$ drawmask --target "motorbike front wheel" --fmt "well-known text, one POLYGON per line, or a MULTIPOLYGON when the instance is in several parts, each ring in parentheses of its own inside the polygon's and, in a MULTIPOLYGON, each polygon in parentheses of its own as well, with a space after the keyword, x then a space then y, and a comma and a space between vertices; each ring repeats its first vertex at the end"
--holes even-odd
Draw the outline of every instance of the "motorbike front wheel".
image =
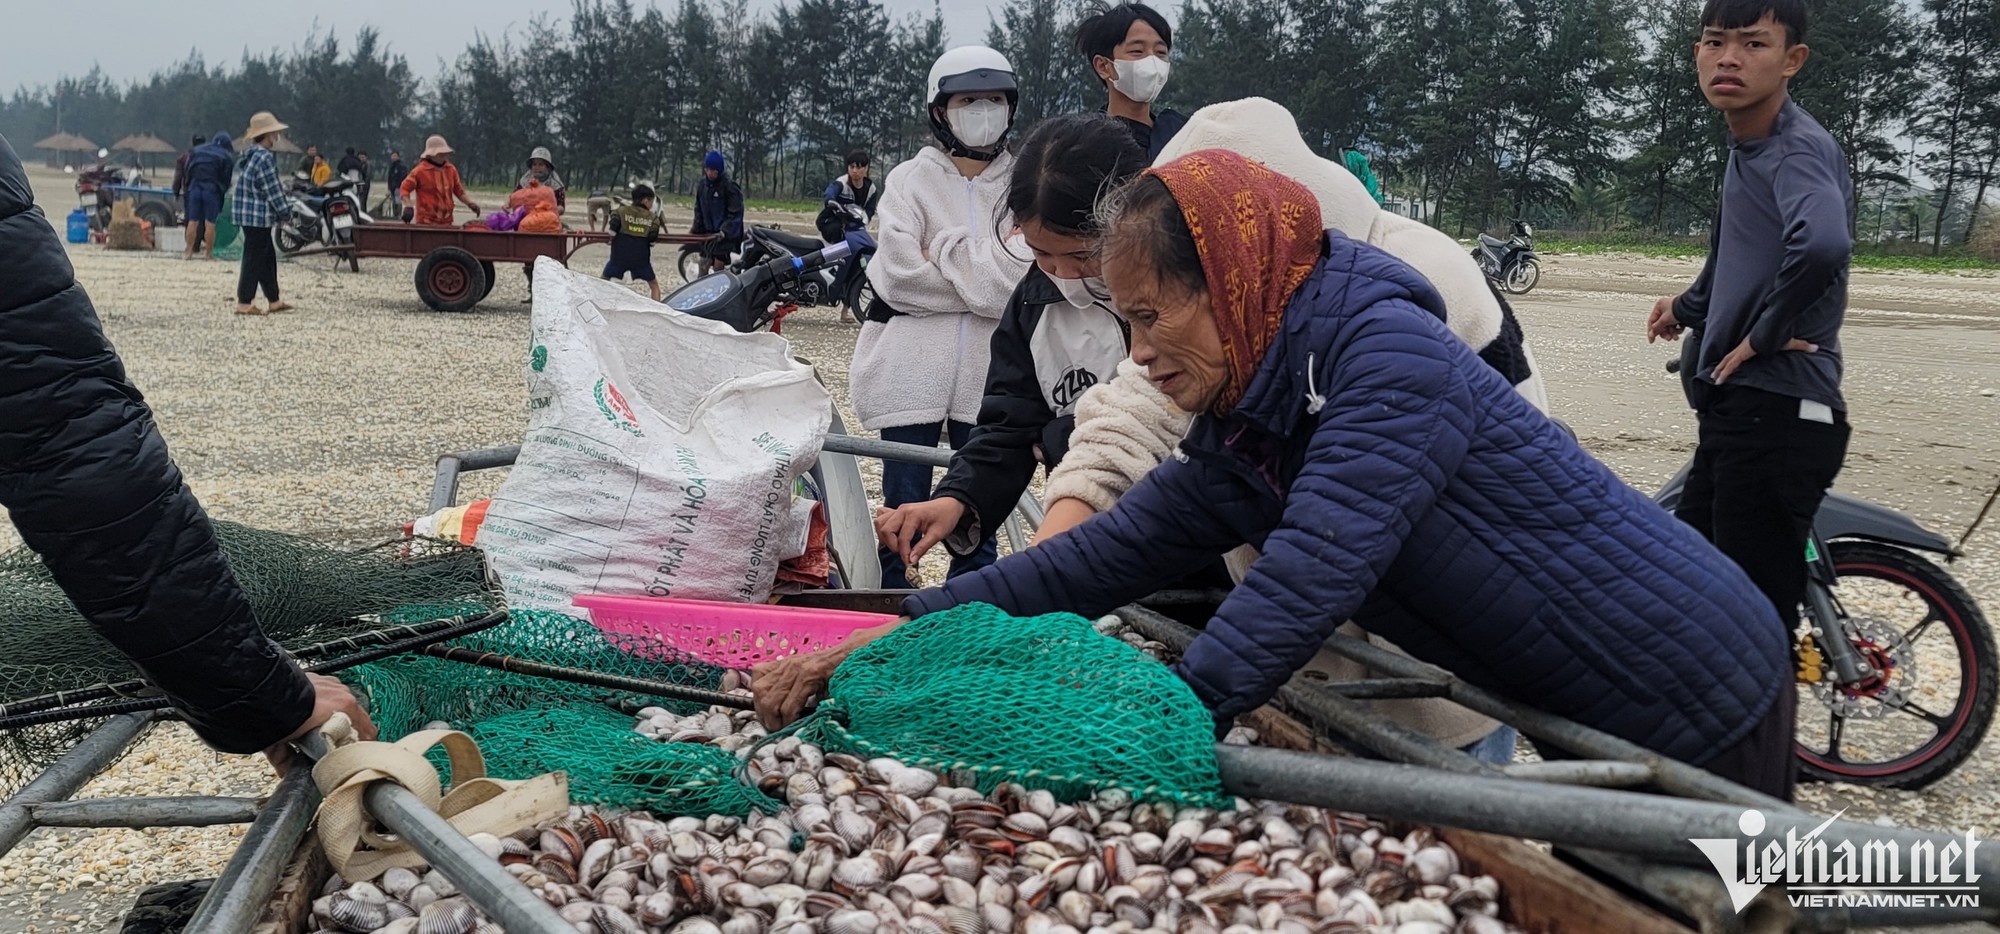
POLYGON ((316 233, 309 234, 294 223, 287 223, 280 226, 276 232, 276 241, 280 251, 288 254, 297 252, 317 241, 316 233))
POLYGON ((697 249, 684 249, 680 254, 678 262, 678 271, 684 283, 692 282, 708 273, 708 259, 697 249))
MULTIPOLYGON (((1799 705, 1796 747, 1803 779, 1921 790, 1954 770, 1976 751, 1989 726, 1996 701, 1996 657, 1990 626, 1969 593, 1938 565, 1904 549, 1869 541, 1835 541, 1829 546, 1837 577, 1833 595, 1839 618, 1837 626, 1875 673, 1857 684, 1840 685, 1810 637, 1800 639, 1799 705)), ((1817 620, 1823 632, 1835 628, 1817 620)))
POLYGON ((868 309, 875 299, 875 292, 864 268, 855 273, 848 285, 844 299, 847 312, 858 321, 865 321, 868 309))
POLYGON ((1541 273, 1538 260, 1529 258, 1521 261, 1508 271, 1503 287, 1508 293, 1516 295, 1526 294, 1538 284, 1541 273))

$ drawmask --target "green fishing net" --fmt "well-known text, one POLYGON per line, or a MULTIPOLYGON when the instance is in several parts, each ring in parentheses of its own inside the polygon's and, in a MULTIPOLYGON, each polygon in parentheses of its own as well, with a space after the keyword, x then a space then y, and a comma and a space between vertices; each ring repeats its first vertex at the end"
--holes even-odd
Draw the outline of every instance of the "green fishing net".
MULTIPOLYGON (((403 542, 358 549, 336 546, 285 533, 217 521, 216 535, 265 632, 293 651, 367 632, 450 616, 483 614, 498 605, 498 596, 488 588, 481 554, 466 547, 432 546, 415 555, 406 554, 403 542)), ((0 554, 0 705, 136 679, 138 674, 129 661, 90 627, 32 551, 23 546, 0 554)), ((100 718, 61 722, 0 732, 0 793, 11 793, 104 720, 100 718)))
MULTIPOLYGON (((553 771, 568 772, 572 801, 616 808, 644 808, 661 814, 744 814, 754 807, 775 810, 775 804, 735 779, 736 757, 723 749, 700 743, 663 743, 638 734, 630 710, 656 705, 682 715, 704 709, 701 705, 464 664, 422 655, 400 655, 353 669, 342 676, 367 694, 370 712, 385 740, 395 740, 437 721, 467 732, 480 743, 490 776, 519 779, 553 771)), ((509 623, 447 643, 479 652, 614 675, 711 690, 718 689, 723 670, 650 644, 604 634, 583 620, 547 611, 512 611, 509 623)), ((446 762, 439 750, 432 760, 444 773, 446 762)))
POLYGON ((1074 800, 1114 787, 1142 799, 1226 807, 1213 755, 1213 719, 1183 680, 1133 647, 1095 631, 1088 620, 1067 613, 1017 619, 983 603, 925 616, 854 652, 832 676, 828 700, 802 730, 824 746, 868 756, 885 756, 938 772, 966 775, 984 792, 1008 780, 1074 800))
POLYGON ((633 732, 633 718, 598 705, 571 705, 525 710, 475 723, 469 730, 486 756, 489 773, 503 777, 522 777, 560 769, 568 773, 571 800, 619 808, 642 808, 661 815, 745 815, 755 808, 774 813, 780 805, 737 779, 735 754, 704 743, 663 743, 633 732))

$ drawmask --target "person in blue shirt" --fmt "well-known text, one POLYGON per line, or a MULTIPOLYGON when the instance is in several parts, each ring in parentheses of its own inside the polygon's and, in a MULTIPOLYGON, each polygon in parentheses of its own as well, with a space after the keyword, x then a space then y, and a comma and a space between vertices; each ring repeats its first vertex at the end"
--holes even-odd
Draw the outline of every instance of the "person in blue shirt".
POLYGON ((235 156, 231 136, 219 131, 212 139, 190 152, 186 172, 185 208, 186 240, 184 259, 192 259, 206 237, 206 258, 214 259, 215 242, 214 225, 219 216, 223 198, 230 186, 235 156))

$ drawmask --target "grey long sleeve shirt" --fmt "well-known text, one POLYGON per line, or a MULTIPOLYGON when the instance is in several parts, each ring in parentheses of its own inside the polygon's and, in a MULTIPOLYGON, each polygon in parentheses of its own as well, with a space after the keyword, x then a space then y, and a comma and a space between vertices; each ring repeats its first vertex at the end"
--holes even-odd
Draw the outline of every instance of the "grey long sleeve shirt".
POLYGON ((1714 367, 1747 337, 1756 353, 1728 382, 1817 402, 1845 412, 1840 386, 1842 367, 1839 332, 1844 314, 1852 244, 1848 226, 1850 181, 1845 159, 1832 137, 1804 110, 1788 100, 1766 138, 1732 141, 1720 212, 1712 231, 1710 253, 1696 282, 1674 303, 1674 315, 1683 326, 1701 329, 1698 378, 1712 384, 1714 367), (1780 350, 1794 337, 1818 345, 1814 353, 1780 350))

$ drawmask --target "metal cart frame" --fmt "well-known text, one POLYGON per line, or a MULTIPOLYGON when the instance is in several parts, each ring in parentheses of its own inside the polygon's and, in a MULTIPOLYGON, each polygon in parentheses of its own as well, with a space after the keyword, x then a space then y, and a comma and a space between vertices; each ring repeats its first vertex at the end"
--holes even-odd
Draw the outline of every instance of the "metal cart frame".
MULTIPOLYGON (((1338 635, 1327 646, 1381 676, 1336 683, 1294 678, 1274 706, 1326 733, 1309 738, 1316 744, 1344 743, 1391 761, 1218 744, 1215 752, 1224 787, 1232 793, 1363 813, 1382 818, 1548 841, 1589 869, 1710 932, 1818 931, 2000 920, 2000 846, 1968 860, 1983 875, 1975 887, 1983 907, 1796 909, 1774 888, 1738 914, 1691 838, 1727 838, 1763 845, 1816 830, 1827 843, 1885 841, 1941 847, 1957 838, 1942 834, 1822 818, 1615 737, 1467 684, 1442 669, 1338 635), (1445 697, 1587 759, 1493 766, 1373 715, 1360 700, 1391 697, 1445 697), (1765 813, 1766 829, 1754 838, 1740 835, 1738 818, 1746 807, 1765 813)), ((134 797, 69 800, 143 734, 157 714, 116 715, 0 806, 0 856, 38 827, 198 826, 249 822, 249 830, 187 929, 195 932, 248 930, 265 910, 291 857, 302 845, 321 797, 305 769, 294 769, 267 799, 134 797)), ((511 932, 570 930, 446 823, 394 785, 379 785, 367 794, 371 810, 511 932)), ((835 434, 828 438, 822 467, 865 456, 937 465, 948 460, 948 452, 835 434)), ((462 471, 497 467, 513 460, 508 448, 442 456, 431 504, 450 505, 462 471)), ((1196 633, 1148 606, 1119 609, 1118 616, 1150 638, 1182 650, 1196 633)), ((822 591, 801 602, 895 605, 898 593, 822 591)), ((1214 596, 1179 593, 1156 598, 1155 605, 1214 596)))

